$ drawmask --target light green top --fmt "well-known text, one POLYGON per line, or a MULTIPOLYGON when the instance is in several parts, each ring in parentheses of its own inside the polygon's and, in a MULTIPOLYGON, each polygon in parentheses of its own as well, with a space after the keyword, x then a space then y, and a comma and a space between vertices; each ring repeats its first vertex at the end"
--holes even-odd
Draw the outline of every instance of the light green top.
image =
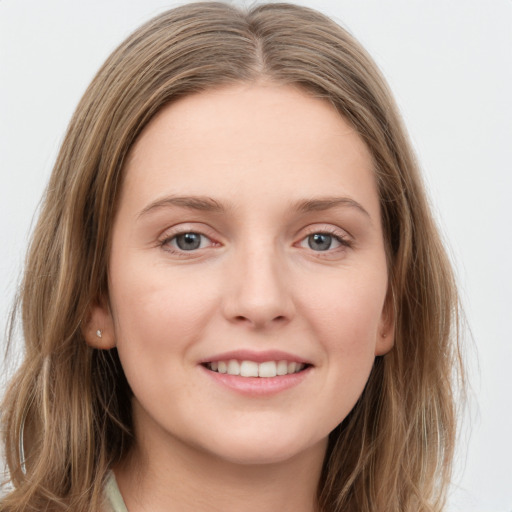
POLYGON ((110 471, 105 486, 104 490, 105 498, 105 512, 128 512, 125 504, 117 484, 113 471, 110 471))

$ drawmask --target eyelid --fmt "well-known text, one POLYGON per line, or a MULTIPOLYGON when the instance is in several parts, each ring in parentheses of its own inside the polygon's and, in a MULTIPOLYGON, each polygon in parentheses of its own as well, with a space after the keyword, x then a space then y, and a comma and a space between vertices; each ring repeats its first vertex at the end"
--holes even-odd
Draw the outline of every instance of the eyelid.
POLYGON ((352 237, 348 231, 346 230, 330 224, 313 224, 305 227, 300 234, 301 240, 308 236, 312 234, 321 233, 328 234, 348 242, 352 237))
POLYGON ((312 252, 321 257, 328 257, 328 256, 338 252, 343 251, 353 246, 353 238, 347 231, 336 226, 323 224, 315 224, 306 227, 301 233, 298 241, 294 245, 301 247, 303 242, 310 236, 314 234, 326 234, 335 238, 340 244, 338 247, 324 251, 315 251, 308 249, 312 252))
MULTIPOLYGON (((214 230, 207 225, 200 223, 189 222, 191 223, 180 223, 174 226, 167 228, 157 239, 157 245, 167 252, 182 256, 186 256, 190 257, 196 255, 206 249, 213 247, 218 247, 224 245, 218 239, 214 230), (170 246, 169 242, 177 237, 187 233, 196 233, 209 240, 210 242, 207 247, 202 247, 188 251, 177 248, 179 247, 170 246)), ((324 251, 310 251, 317 253, 317 256, 322 256, 326 257, 330 254, 345 250, 353 246, 353 237, 346 230, 331 224, 323 224, 317 223, 304 227, 297 236, 298 240, 293 244, 300 247, 307 237, 316 234, 327 234, 333 236, 340 244, 338 247, 324 251)))
POLYGON ((198 253, 203 249, 214 246, 219 246, 222 244, 217 241, 212 229, 203 224, 187 223, 181 223, 166 229, 157 239, 157 245, 167 252, 179 255, 191 256, 198 253), (208 247, 204 247, 189 251, 182 250, 177 247, 170 246, 169 242, 181 235, 187 234, 188 233, 195 233, 206 238, 211 242, 208 247))

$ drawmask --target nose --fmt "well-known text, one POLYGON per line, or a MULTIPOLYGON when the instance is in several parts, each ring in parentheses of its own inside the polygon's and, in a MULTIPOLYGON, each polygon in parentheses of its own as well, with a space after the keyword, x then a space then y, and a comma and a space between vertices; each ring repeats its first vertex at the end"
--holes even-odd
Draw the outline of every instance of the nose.
POLYGON ((291 290, 292 286, 291 277, 286 270, 286 266, 275 249, 268 248, 264 249, 253 247, 241 251, 230 264, 231 268, 228 274, 229 283, 225 283, 224 314, 229 322, 244 325, 253 330, 262 330, 275 328, 287 324, 293 318, 295 311, 291 290))

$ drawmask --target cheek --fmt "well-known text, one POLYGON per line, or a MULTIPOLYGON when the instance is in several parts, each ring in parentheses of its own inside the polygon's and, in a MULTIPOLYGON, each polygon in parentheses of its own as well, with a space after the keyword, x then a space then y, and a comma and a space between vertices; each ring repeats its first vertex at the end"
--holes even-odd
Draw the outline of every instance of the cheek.
POLYGON ((209 286, 207 281, 198 282, 198 280, 178 272, 171 272, 169 268, 128 261, 113 268, 110 286, 112 308, 118 349, 124 364, 129 365, 138 361, 155 367, 164 365, 173 366, 180 360, 175 357, 170 358, 162 357, 166 354, 175 356, 186 347, 195 341, 213 313, 217 293, 214 286, 209 286))
POLYGON ((322 298, 318 297, 316 307, 310 308, 309 324, 314 331, 315 338, 322 347, 325 356, 321 368, 325 369, 326 379, 323 389, 325 400, 331 406, 324 408, 325 421, 333 428, 343 420, 350 412, 363 392, 375 360, 376 343, 378 338, 385 293, 385 283, 375 282, 375 286, 368 285, 366 281, 345 279, 339 281, 329 289, 329 294, 325 293, 322 298))
POLYGON ((123 280, 115 281, 116 275, 112 275, 111 297, 118 353, 127 379, 134 394, 141 403, 148 404, 164 402, 169 395, 185 395, 189 392, 184 386, 186 372, 191 364, 189 349, 198 339, 208 318, 214 298, 202 288, 184 283, 161 271, 141 266, 137 272, 125 272, 123 280))
POLYGON ((373 353, 378 334, 386 292, 387 280, 383 274, 379 272, 342 274, 338 276, 330 276, 323 280, 316 280, 314 288, 302 282, 302 290, 310 292, 302 295, 301 306, 304 316, 309 317, 309 323, 316 329, 318 339, 329 345, 329 350, 341 355, 373 353))

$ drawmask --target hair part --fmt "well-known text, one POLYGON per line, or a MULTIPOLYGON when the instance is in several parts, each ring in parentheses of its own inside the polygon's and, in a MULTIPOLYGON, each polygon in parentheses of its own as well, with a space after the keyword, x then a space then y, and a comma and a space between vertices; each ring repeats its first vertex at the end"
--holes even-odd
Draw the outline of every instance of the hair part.
POLYGON ((127 155, 143 129, 160 109, 181 97, 229 84, 264 80, 300 88, 331 103, 362 137, 372 154, 379 193, 390 280, 388 304, 395 316, 395 347, 389 354, 377 357, 366 388, 350 415, 332 432, 318 493, 320 511, 358 511, 393 510, 421 512, 442 510, 449 481, 455 436, 454 369, 461 369, 457 340, 458 302, 452 271, 430 211, 418 167, 390 91, 373 61, 350 34, 323 15, 311 9, 280 3, 256 6, 246 12, 216 1, 186 5, 161 14, 141 27, 113 52, 91 83, 72 118, 49 183, 38 222, 31 240, 20 296, 20 311, 25 343, 25 357, 5 396, 2 415, 6 456, 13 489, 0 503, 0 511, 56 510, 97 511, 101 503, 103 483, 109 467, 126 456, 132 445, 131 393, 115 350, 96 350, 86 345, 82 332, 91 304, 108 300, 108 262, 110 237, 127 155), (24 461, 19 447, 23 435, 24 461))

